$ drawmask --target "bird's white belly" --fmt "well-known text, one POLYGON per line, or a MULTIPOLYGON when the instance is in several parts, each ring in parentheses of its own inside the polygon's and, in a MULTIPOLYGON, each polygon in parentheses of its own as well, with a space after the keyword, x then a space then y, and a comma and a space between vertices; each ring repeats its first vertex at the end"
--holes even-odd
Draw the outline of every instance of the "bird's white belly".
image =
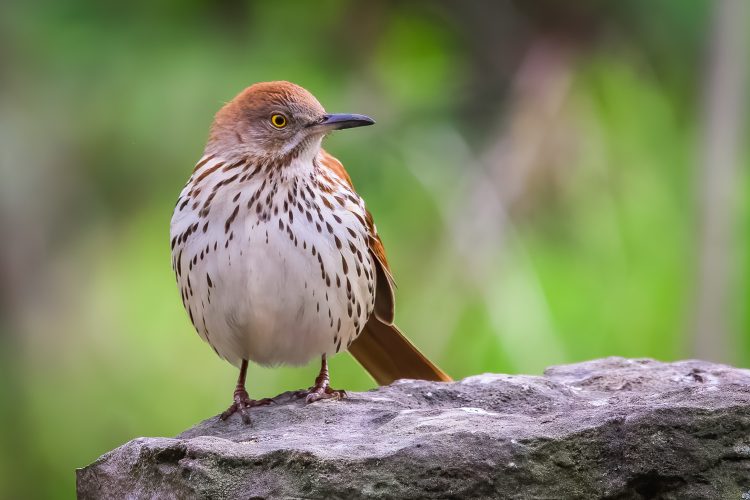
MULTIPOLYGON (((224 267, 217 276, 220 283, 226 283, 212 300, 206 311, 206 321, 212 344, 222 356, 230 359, 236 356, 263 364, 287 363, 298 364, 307 362, 311 357, 336 351, 336 344, 346 347, 350 339, 356 335, 353 316, 347 313, 349 302, 345 286, 325 286, 317 256, 320 251, 327 252, 328 241, 313 238, 302 247, 299 235, 296 248, 286 234, 277 229, 268 231, 268 243, 266 243, 266 227, 270 222, 250 229, 248 237, 249 241, 240 254, 236 248, 232 252, 232 264, 224 267), (312 255, 312 246, 316 248, 316 256, 312 255)), ((330 258, 323 257, 329 275, 342 272, 330 258)), ((353 287, 362 291, 368 289, 363 274, 359 282, 352 283, 353 287)))
POLYGON ((362 329, 374 306, 375 274, 371 255, 366 250, 366 236, 357 217, 341 206, 317 211, 303 205, 282 204, 288 193, 283 188, 271 194, 271 200, 261 213, 248 209, 246 200, 254 190, 239 190, 240 196, 235 203, 232 191, 216 201, 208 218, 208 230, 203 232, 204 219, 198 218, 197 213, 186 215, 183 223, 177 220, 176 228, 198 224, 181 247, 182 278, 178 277, 191 318, 198 331, 220 356, 237 365, 244 358, 264 365, 283 364, 301 364, 324 353, 331 354, 345 349, 362 329), (235 206, 241 207, 228 230, 225 222, 233 213, 235 206))

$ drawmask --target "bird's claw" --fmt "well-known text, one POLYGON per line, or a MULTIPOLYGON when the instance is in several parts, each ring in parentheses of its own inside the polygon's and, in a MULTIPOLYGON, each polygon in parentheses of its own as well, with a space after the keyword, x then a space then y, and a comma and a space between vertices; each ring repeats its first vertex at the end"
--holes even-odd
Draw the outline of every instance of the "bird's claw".
POLYGON ((327 385, 323 386, 313 386, 306 390, 301 390, 294 393, 294 398, 305 398, 305 403, 309 404, 322 399, 342 399, 346 397, 346 391, 333 389, 327 385))
POLYGON ((251 422, 249 414, 247 410, 253 407, 268 405, 274 403, 273 399, 267 398, 256 400, 250 399, 246 391, 242 390, 236 390, 234 396, 234 401, 231 406, 220 415, 220 420, 224 421, 225 420, 235 413, 239 413, 243 423, 249 425, 251 422))

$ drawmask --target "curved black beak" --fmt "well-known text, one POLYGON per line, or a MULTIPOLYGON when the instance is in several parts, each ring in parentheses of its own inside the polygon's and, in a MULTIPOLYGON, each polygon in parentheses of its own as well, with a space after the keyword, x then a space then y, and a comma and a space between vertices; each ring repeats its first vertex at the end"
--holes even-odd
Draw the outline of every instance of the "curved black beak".
POLYGON ((328 114, 323 117, 324 119, 315 125, 331 130, 337 130, 371 125, 376 122, 368 116, 357 114, 328 114))

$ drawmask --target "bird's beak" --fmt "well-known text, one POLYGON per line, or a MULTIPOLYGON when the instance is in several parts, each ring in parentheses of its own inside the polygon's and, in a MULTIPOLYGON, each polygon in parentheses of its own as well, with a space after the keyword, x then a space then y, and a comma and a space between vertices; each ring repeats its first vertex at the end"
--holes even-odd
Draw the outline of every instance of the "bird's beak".
POLYGON ((316 124, 316 127, 320 127, 326 130, 337 130, 371 125, 376 122, 368 116, 357 114, 326 114, 321 121, 316 124))

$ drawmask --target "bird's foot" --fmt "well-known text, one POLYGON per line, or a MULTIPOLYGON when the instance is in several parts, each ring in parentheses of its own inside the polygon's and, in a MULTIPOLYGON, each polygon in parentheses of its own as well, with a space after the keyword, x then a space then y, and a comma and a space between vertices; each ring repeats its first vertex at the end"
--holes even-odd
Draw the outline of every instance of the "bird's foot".
POLYGON ((239 388, 235 390, 233 397, 234 401, 230 407, 220 415, 221 421, 225 420, 235 413, 239 413, 244 424, 251 424, 248 408, 267 405, 273 403, 273 400, 268 398, 257 400, 250 399, 248 393, 243 389, 239 388))
POLYGON ((293 395, 296 398, 305 398, 305 403, 309 404, 322 399, 342 399, 346 397, 346 391, 333 389, 327 384, 316 384, 308 389, 296 391, 293 395))

